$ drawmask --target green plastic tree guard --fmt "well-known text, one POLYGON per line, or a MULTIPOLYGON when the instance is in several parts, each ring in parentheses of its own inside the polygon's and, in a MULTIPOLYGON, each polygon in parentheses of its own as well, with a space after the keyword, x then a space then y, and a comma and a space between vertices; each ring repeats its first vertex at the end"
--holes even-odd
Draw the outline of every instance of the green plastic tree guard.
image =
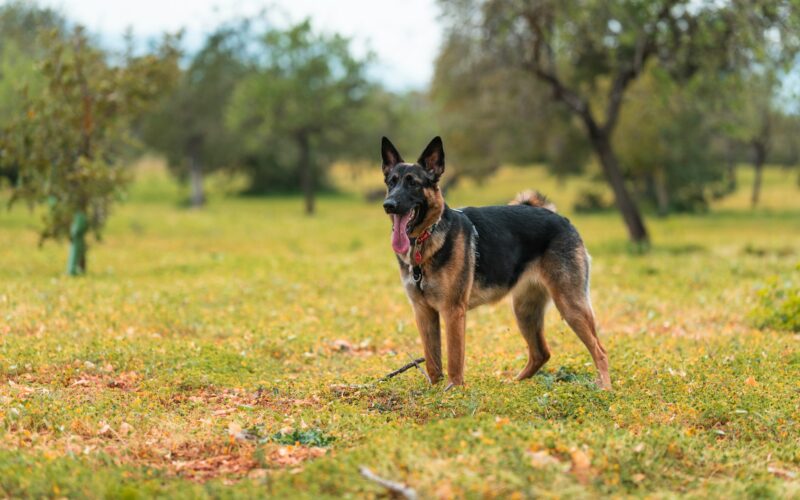
POLYGON ((70 229, 70 241, 71 241, 69 254, 67 271, 68 275, 73 276, 84 274, 86 270, 86 245, 85 236, 88 229, 88 223, 86 215, 82 212, 76 212, 74 216, 70 229))

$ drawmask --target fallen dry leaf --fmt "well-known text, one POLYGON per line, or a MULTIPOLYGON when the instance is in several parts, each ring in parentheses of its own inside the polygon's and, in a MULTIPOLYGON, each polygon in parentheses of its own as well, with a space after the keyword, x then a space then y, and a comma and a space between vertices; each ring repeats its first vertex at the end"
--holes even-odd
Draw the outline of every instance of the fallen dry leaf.
POLYGON ((133 432, 133 427, 129 424, 126 422, 122 422, 118 430, 118 434, 123 437, 127 436, 133 432))
POLYGON ((529 452, 527 454, 530 459, 530 462, 533 467, 539 469, 557 465, 561 463, 557 458, 552 456, 545 450, 539 450, 541 451, 529 452))
POLYGON ((572 464, 571 471, 581 483, 586 483, 590 479, 591 473, 591 461, 589 455, 585 452, 579 449, 575 449, 571 454, 571 458, 572 464))
POLYGON ((241 433, 242 429, 241 425, 236 422, 231 421, 228 425, 228 432, 230 436, 234 436, 234 437, 241 433))

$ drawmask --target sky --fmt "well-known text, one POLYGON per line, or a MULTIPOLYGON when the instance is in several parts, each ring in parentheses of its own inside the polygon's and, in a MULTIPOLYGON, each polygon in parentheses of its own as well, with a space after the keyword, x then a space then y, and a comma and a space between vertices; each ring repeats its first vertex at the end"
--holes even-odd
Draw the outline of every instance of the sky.
POLYGON ((276 24, 285 25, 311 17, 314 28, 327 33, 337 32, 353 39, 353 51, 360 56, 371 50, 376 54, 377 60, 373 70, 375 77, 393 90, 421 89, 426 86, 432 76, 433 64, 441 39, 438 8, 433 0, 180 0, 38 0, 40 5, 57 8, 71 20, 82 24, 112 47, 121 46, 123 34, 129 26, 140 39, 153 38, 166 31, 174 32, 184 27, 186 48, 190 50, 200 46, 204 35, 221 22, 239 16, 254 15, 265 9, 276 24))

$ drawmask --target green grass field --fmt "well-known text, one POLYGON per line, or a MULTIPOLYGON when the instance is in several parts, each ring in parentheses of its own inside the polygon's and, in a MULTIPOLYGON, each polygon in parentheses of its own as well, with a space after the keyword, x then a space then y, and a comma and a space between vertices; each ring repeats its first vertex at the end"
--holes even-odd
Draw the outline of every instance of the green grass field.
MULTIPOLYGON (((800 497, 800 334, 756 329, 749 318, 758 288, 772 276, 792 276, 800 259, 800 196, 794 172, 769 170, 761 209, 747 209, 749 178, 743 168, 740 192, 716 205, 709 215, 648 218, 655 246, 644 257, 628 253, 623 225, 616 214, 580 215, 569 212, 580 181, 558 184, 538 169, 505 169, 483 185, 465 184, 449 196, 451 205, 503 203, 519 190, 534 186, 549 194, 580 230, 593 257, 593 299, 602 338, 610 357, 614 392, 596 390, 590 356, 552 308, 548 314, 546 334, 554 355, 541 375, 520 384, 511 379, 525 363, 524 348, 507 301, 472 311, 468 317, 466 386, 446 393, 413 370, 385 382, 360 388, 422 353, 391 250, 388 220, 379 207, 350 192, 321 199, 317 217, 302 216, 300 198, 245 199, 225 196, 218 184, 205 211, 193 211, 180 207, 181 190, 152 165, 143 168, 127 202, 115 210, 102 243, 91 245, 88 277, 64 277, 66 246, 52 243, 37 249, 37 217, 20 206, 0 217, 0 497, 341 497, 383 497, 387 491, 359 475, 361 464, 386 478, 407 483, 424 498, 649 496, 800 497)), ((360 186, 380 180, 377 169, 354 180, 360 186)))

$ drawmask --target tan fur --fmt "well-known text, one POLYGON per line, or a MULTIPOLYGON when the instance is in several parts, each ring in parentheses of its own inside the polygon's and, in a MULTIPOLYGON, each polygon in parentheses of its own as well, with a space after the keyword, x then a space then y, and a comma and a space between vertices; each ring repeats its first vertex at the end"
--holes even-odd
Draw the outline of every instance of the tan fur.
POLYGON ((423 193, 426 198, 428 209, 425 219, 418 224, 416 226, 410 234, 410 236, 415 238, 421 235, 423 231, 438 221, 444 210, 445 203, 440 189, 436 186, 431 188, 424 188, 423 193))
POLYGON ((418 289, 412 279, 406 279, 408 271, 404 271, 404 279, 407 293, 412 302, 425 353, 427 372, 434 382, 442 377, 439 315, 444 319, 446 336, 448 360, 448 382, 456 386, 464 383, 465 321, 470 291, 472 287, 472 272, 468 272, 474 265, 474 256, 467 254, 469 247, 466 238, 462 233, 453 243, 453 252, 451 257, 443 267, 435 271, 430 267, 429 258, 442 246, 443 240, 430 240, 424 249, 422 292, 418 289), (430 311, 439 312, 434 315, 430 311))
POLYGON ((563 262, 556 257, 546 254, 541 260, 539 266, 541 279, 557 308, 564 319, 584 344, 588 350, 598 371, 598 385, 605 389, 611 389, 607 354, 597 335, 594 314, 590 302, 586 280, 588 261, 588 255, 582 246, 576 255, 576 260, 571 262, 577 265, 577 269, 570 269, 565 267, 563 262))
POLYGON ((416 323, 419 331, 423 346, 425 358, 425 366, 432 383, 436 383, 441 379, 442 375, 440 317, 438 311, 423 302, 415 301, 413 305, 416 323))
POLYGON ((469 310, 482 305, 498 302, 503 299, 509 292, 508 288, 496 287, 483 287, 477 282, 473 284, 469 299, 469 310))
POLYGON ((526 365, 517 376, 517 380, 522 380, 533 376, 550 358, 550 351, 544 336, 544 322, 546 309, 550 299, 548 292, 541 283, 535 280, 525 280, 513 289, 513 308, 519 329, 528 347, 528 361, 526 365))
POLYGON ((525 191, 518 193, 515 198, 510 201, 508 205, 520 205, 522 204, 537 207, 545 208, 553 212, 557 212, 556 205, 547 198, 546 196, 539 192, 534 190, 525 190, 525 191))

